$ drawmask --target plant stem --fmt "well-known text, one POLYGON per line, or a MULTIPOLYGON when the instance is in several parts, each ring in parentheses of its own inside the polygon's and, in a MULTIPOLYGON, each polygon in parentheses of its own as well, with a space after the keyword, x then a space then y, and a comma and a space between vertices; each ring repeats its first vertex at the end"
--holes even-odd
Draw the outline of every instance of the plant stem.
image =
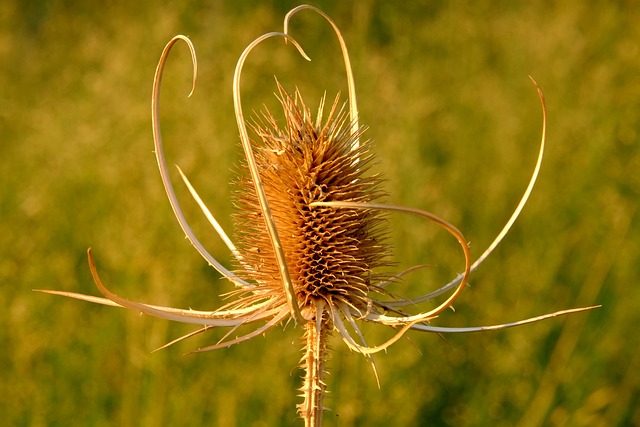
POLYGON ((323 400, 326 389, 326 385, 324 381, 326 346, 327 322, 324 318, 318 321, 314 319, 305 323, 305 332, 306 344, 301 362, 305 370, 304 383, 300 390, 302 392, 303 402, 297 406, 300 416, 304 419, 306 427, 320 427, 322 424, 323 404, 323 400))

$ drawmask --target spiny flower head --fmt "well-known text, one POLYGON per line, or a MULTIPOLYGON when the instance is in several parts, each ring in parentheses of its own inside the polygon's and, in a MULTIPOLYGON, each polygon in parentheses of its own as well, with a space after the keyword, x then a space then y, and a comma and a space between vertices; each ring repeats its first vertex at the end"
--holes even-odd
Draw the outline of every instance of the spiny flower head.
MULTIPOLYGON (((258 139, 255 144, 255 160, 281 241, 294 289, 296 299, 305 318, 315 314, 316 301, 322 300, 327 307, 346 306, 364 314, 371 305, 369 297, 370 283, 376 280, 375 269, 387 264, 388 247, 384 241, 383 219, 381 212, 360 210, 342 210, 329 207, 310 207, 313 202, 347 201, 357 203, 369 203, 379 201, 384 194, 380 189, 381 177, 368 174, 368 168, 373 158, 368 140, 354 145, 362 131, 352 132, 348 114, 344 108, 339 109, 339 97, 335 100, 326 118, 323 118, 324 99, 320 106, 315 121, 298 92, 292 97, 278 84, 280 102, 283 108, 285 120, 283 127, 279 127, 276 119, 268 111, 251 126, 258 139)), ((282 295, 282 284, 272 243, 261 219, 262 212, 254 184, 247 171, 238 181, 239 194, 237 203, 236 226, 240 246, 242 276, 250 278, 264 292, 282 295)))

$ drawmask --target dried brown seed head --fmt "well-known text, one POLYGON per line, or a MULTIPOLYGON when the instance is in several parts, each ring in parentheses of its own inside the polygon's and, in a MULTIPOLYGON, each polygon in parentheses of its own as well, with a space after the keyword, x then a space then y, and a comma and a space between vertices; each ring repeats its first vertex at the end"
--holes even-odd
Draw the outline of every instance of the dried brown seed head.
MULTIPOLYGON (((312 202, 344 201, 366 203, 378 201, 385 195, 380 189, 381 178, 368 172, 373 156, 369 150, 371 143, 364 141, 355 147, 354 142, 362 134, 362 130, 352 133, 348 112, 339 108, 339 95, 335 100, 326 119, 322 117, 324 99, 314 122, 298 91, 292 97, 278 84, 285 122, 282 128, 268 111, 251 126, 256 136, 255 146, 255 158, 281 241, 299 305, 304 312, 315 312, 314 300, 323 299, 331 307, 337 302, 343 302, 363 313, 370 304, 368 297, 369 283, 376 268, 385 265, 389 250, 380 227, 385 215, 376 211, 335 209, 330 207, 309 207, 312 202)), ((282 283, 271 241, 266 230, 254 184, 248 172, 238 180, 239 193, 237 199, 239 210, 235 216, 243 263, 244 275, 256 282, 258 292, 282 293, 282 283)))

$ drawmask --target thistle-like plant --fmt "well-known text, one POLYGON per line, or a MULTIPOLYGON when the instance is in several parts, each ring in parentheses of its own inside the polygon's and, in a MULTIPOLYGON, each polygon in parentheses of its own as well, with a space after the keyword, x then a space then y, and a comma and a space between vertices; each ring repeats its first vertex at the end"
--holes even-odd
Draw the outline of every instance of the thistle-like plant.
POLYGON ((539 173, 545 145, 546 110, 543 93, 534 81, 542 106, 542 133, 537 161, 529 183, 515 211, 490 246, 473 263, 466 239, 457 228, 429 212, 412 208, 383 204, 382 180, 369 169, 374 158, 369 141, 362 138, 364 130, 359 123, 354 81, 347 49, 338 27, 325 13, 314 7, 304 5, 293 9, 284 18, 284 31, 264 34, 249 44, 240 57, 235 70, 233 90, 236 117, 245 156, 244 172, 237 180, 239 191, 236 201, 238 212, 234 217, 237 229, 238 246, 228 237, 180 169, 180 175, 201 210, 232 254, 237 267, 232 270, 222 265, 202 245, 186 221, 172 185, 164 155, 159 119, 160 86, 167 57, 175 42, 184 41, 190 50, 194 70, 192 92, 195 87, 197 64, 194 47, 188 37, 177 35, 164 48, 155 74, 152 98, 152 115, 155 152, 163 184, 176 217, 187 237, 204 259, 236 287, 232 301, 211 311, 172 308, 131 301, 109 291, 100 280, 90 249, 88 255, 90 269, 96 284, 104 298, 62 291, 42 291, 96 303, 127 308, 161 318, 200 325, 199 329, 162 347, 215 327, 226 327, 231 329, 218 343, 194 351, 206 351, 229 346, 257 336, 290 319, 303 327, 306 343, 301 363, 305 373, 301 389, 303 400, 297 407, 307 426, 319 426, 322 420, 327 335, 335 331, 349 348, 366 356, 373 363, 372 354, 387 348, 411 329, 439 333, 469 332, 502 329, 589 309, 594 307, 565 310, 515 322, 489 326, 454 328, 435 326, 429 323, 451 305, 464 289, 470 274, 487 258, 508 232, 527 201, 539 173), (240 87, 243 64, 254 47, 268 38, 279 37, 292 44, 304 58, 309 59, 298 42, 289 34, 288 23, 295 14, 304 9, 316 11, 333 27, 341 47, 348 85, 348 104, 341 104, 338 97, 331 103, 322 100, 315 118, 297 90, 292 95, 277 82, 278 96, 285 118, 283 126, 267 111, 247 125, 241 104, 240 87), (388 286, 420 266, 394 274, 388 272, 390 252, 386 239, 387 215, 392 212, 405 213, 433 222, 451 234, 459 243, 464 259, 463 272, 441 288, 416 298, 403 298, 388 291, 388 286), (383 343, 372 346, 367 343, 358 325, 362 320, 395 328, 395 336, 383 343), (407 311, 448 293, 448 297, 434 308, 414 313, 407 311), (241 325, 257 324, 251 332, 231 339, 231 333, 241 325), (250 139, 248 125, 254 136, 250 139))

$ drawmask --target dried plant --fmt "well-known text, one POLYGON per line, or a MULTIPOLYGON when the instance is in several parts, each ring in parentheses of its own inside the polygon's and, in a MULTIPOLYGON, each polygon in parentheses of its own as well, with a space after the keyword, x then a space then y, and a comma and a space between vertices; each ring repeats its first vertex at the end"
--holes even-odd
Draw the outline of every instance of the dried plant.
POLYGON ((232 271, 223 266, 201 244, 186 221, 172 185, 164 155, 158 115, 160 88, 165 63, 172 46, 179 41, 185 42, 191 53, 194 70, 192 93, 195 87, 197 64, 194 47, 188 37, 177 35, 164 48, 155 75, 152 100, 152 111, 155 151, 163 184, 174 212, 188 239, 207 262, 238 288, 232 294, 234 300, 213 311, 200 311, 159 306, 131 301, 113 294, 101 283, 90 249, 88 255, 91 272, 98 288, 105 298, 60 291, 42 291, 101 304, 128 308, 161 318, 200 325, 200 329, 168 343, 164 347, 214 327, 230 327, 230 331, 214 345, 194 350, 198 352, 230 346, 261 334, 290 319, 303 326, 306 343, 301 363, 306 375, 301 389, 303 400, 297 407, 307 426, 321 426, 325 388, 324 376, 328 334, 336 331, 349 348, 366 356, 374 368, 372 354, 387 348, 410 329, 438 333, 470 332, 503 329, 562 315, 587 310, 594 307, 565 310, 520 321, 490 326, 455 328, 434 326, 429 323, 451 305, 464 289, 470 274, 487 258, 508 232, 527 201, 539 173, 545 144, 546 110, 543 93, 535 82, 542 106, 543 120, 539 153, 531 179, 515 211, 491 245, 473 263, 465 237, 456 227, 425 210, 382 204, 381 177, 370 173, 369 167, 374 158, 369 141, 361 139, 364 131, 359 122, 354 82, 347 48, 338 27, 325 13, 314 7, 303 5, 292 10, 285 16, 284 31, 264 34, 251 43, 240 56, 235 72, 233 87, 235 111, 246 161, 243 165, 245 173, 237 179, 241 191, 236 201, 239 211, 235 216, 239 245, 235 245, 223 230, 183 173, 179 171, 192 196, 232 254, 238 268, 232 271), (323 98, 315 120, 297 90, 292 96, 277 82, 278 96, 284 112, 285 123, 282 128, 268 111, 250 124, 256 140, 249 137, 240 98, 240 80, 244 62, 254 47, 268 38, 279 37, 292 44, 304 58, 309 59, 300 45, 288 32, 288 23, 295 14, 303 9, 314 10, 331 24, 341 46, 349 90, 348 106, 341 107, 338 96, 324 115, 326 105, 323 98), (402 298, 387 291, 388 285, 421 266, 416 266, 396 274, 389 274, 384 267, 390 267, 386 215, 391 212, 406 213, 431 221, 448 231, 460 244, 464 260, 463 272, 439 289, 416 298, 402 298), (383 343, 371 346, 367 343, 358 325, 361 320, 395 328, 395 336, 383 343), (450 296, 434 308, 410 315, 406 307, 417 307, 449 292, 450 296), (233 331, 245 324, 259 324, 253 331, 235 338, 229 337, 233 331))

